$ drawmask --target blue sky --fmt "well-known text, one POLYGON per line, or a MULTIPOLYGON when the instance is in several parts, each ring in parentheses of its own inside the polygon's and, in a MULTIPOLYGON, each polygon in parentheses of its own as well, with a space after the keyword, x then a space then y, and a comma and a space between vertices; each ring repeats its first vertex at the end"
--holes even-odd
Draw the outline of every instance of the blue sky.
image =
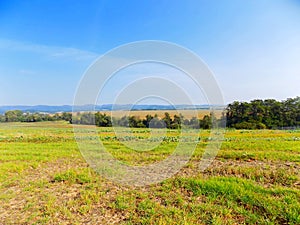
MULTIPOLYGON (((154 1, 78 1, 68 0, 53 1, 27 0, 23 1, 1 0, 0 8, 0 105, 29 105, 46 104, 53 105, 72 104, 78 83, 89 65, 106 52, 120 45, 135 41, 146 40, 160 40, 172 42, 183 46, 193 51, 201 57, 214 73, 227 103, 237 100, 244 101, 259 98, 274 98, 280 100, 290 97, 299 96, 300 72, 300 1, 294 0, 236 0, 154 1)), ((151 66, 145 69, 145 74, 141 74, 141 68, 127 70, 118 75, 107 85, 106 92, 99 102, 104 103, 111 103, 118 90, 139 76, 144 76, 152 71, 156 75, 163 74, 167 77, 172 76, 165 70, 159 71, 151 66)), ((190 91, 197 103, 204 103, 195 91, 190 91)), ((173 71, 173 76, 181 77, 173 71)))

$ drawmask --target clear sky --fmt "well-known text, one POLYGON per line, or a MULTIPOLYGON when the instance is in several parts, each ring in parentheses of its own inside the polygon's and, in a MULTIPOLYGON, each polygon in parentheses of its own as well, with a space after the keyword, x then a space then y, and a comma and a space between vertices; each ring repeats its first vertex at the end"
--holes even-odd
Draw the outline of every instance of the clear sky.
MULTIPOLYGON (((119 1, 113 0, 87 1, 61 0, 57 1, 35 0, 16 1, 12 0, 0 0, 0 105, 31 105, 44 104, 55 105, 72 104, 75 92, 81 78, 88 67, 95 59, 111 49, 129 42, 144 40, 160 40, 172 42, 183 46, 193 51, 200 56, 213 71, 221 89, 226 103, 236 100, 244 101, 260 98, 274 98, 280 100, 300 95, 300 1, 294 0, 225 0, 145 1, 137 0, 119 1)), ((129 69, 108 85, 107 92, 101 102, 106 103, 112 102, 113 93, 123 85, 131 82, 132 74, 138 74, 141 68, 134 71, 129 69)))

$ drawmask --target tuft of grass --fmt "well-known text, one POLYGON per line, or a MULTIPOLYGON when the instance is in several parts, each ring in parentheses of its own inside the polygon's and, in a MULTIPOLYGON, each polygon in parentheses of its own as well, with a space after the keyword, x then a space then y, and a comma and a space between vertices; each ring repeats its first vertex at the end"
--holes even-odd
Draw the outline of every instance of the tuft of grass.
POLYGON ((231 208, 242 214, 245 218, 245 223, 254 223, 259 221, 263 223, 271 218, 272 221, 278 221, 275 223, 294 224, 300 224, 300 201, 299 203, 300 193, 298 190, 291 190, 280 187, 270 189, 266 189, 248 180, 235 178, 216 177, 207 180, 185 179, 180 179, 181 187, 192 192, 194 196, 205 196, 211 201, 225 206, 229 203, 231 208), (253 220, 254 217, 256 221, 253 220))
POLYGON ((76 183, 79 184, 83 184, 90 183, 94 180, 93 179, 91 176, 91 171, 87 169, 79 171, 78 170, 70 169, 66 171, 61 173, 55 174, 52 181, 55 182, 66 182, 72 184, 76 183))

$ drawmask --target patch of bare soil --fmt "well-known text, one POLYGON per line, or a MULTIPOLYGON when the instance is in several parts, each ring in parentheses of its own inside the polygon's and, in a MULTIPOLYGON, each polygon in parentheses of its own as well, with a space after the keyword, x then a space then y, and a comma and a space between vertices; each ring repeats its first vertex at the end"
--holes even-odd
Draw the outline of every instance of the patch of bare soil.
MULTIPOLYGON (((77 224, 119 224, 125 221, 131 215, 123 215, 124 212, 117 210, 113 206, 117 196, 130 189, 128 187, 120 186, 107 180, 100 178, 98 180, 85 183, 79 183, 57 182, 53 180, 54 174, 63 173, 71 169, 87 168, 88 164, 84 160, 80 159, 60 159, 54 162, 42 163, 36 168, 31 168, 21 174, 17 181, 2 189, 7 197, 0 198, 0 224, 77 224), (93 194, 84 196, 90 189, 93 194), (91 204, 86 204, 91 200, 91 204)), ((246 161, 232 160, 221 161, 216 159, 204 172, 201 172, 198 167, 199 162, 195 160, 190 162, 175 175, 179 177, 197 177, 208 178, 214 176, 237 177, 251 179, 259 183, 264 186, 270 186, 278 184, 300 189, 300 165, 296 163, 288 163, 268 161, 262 161, 250 160, 246 161)), ((151 186, 137 189, 145 193, 151 191, 151 186)), ((186 196, 188 199, 189 195, 187 192, 186 196)))
POLYGON ((99 194, 101 198, 98 203, 92 205, 87 212, 80 213, 76 205, 71 206, 72 201, 76 202, 81 196, 81 191, 86 189, 87 184, 77 184, 79 183, 70 184, 62 182, 53 182, 53 176, 58 173, 62 173, 70 169, 83 168, 89 167, 83 159, 61 159, 54 162, 42 163, 36 168, 31 168, 26 171, 19 177, 18 182, 14 182, 4 189, 3 195, 7 194, 8 198, 0 199, 0 225, 15 224, 74 224, 74 220, 80 224, 118 224, 125 218, 122 214, 109 207, 109 203, 115 199, 115 195, 121 188, 107 181, 103 181, 99 182, 99 194), (58 213, 51 213, 51 211, 64 211, 64 206, 71 215, 58 213), (103 195, 102 190, 107 190, 103 195), (39 181, 42 185, 39 187, 39 181), (59 206, 60 210, 57 210, 59 206))

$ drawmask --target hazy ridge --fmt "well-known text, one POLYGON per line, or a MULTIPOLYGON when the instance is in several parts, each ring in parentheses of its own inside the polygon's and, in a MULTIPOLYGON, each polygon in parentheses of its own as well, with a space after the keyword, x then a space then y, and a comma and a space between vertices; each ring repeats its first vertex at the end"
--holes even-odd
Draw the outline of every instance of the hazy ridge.
MULTIPOLYGON (((193 109, 209 109, 211 105, 183 105, 185 104, 179 105, 154 105, 156 104, 150 105, 135 105, 127 104, 121 105, 106 104, 102 105, 87 105, 79 106, 74 109, 74 111, 87 111, 91 109, 95 109, 97 111, 101 111, 124 110, 173 110, 178 109, 176 110, 193 109)), ((71 105, 60 105, 56 106, 44 105, 36 105, 32 106, 26 105, 13 105, 9 106, 0 106, 0 114, 2 114, 10 110, 20 110, 26 112, 41 112, 50 113, 65 112, 69 112, 73 111, 73 106, 71 105)))

